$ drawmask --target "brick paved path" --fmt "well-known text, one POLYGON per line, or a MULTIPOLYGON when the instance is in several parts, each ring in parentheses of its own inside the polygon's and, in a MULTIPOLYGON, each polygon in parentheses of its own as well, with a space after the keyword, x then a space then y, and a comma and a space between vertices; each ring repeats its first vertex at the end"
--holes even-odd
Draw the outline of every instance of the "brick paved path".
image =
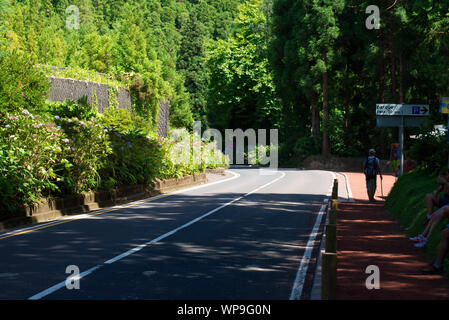
MULTIPOLYGON (((379 300, 406 299, 449 299, 449 289, 447 281, 442 276, 434 275, 422 275, 420 271, 423 267, 428 266, 429 262, 421 249, 417 249, 402 231, 399 224, 384 207, 384 199, 382 201, 380 185, 376 194, 377 203, 369 203, 367 197, 364 177, 363 173, 346 173, 349 179, 355 203, 339 203, 338 232, 338 273, 337 296, 338 300, 371 299, 379 300), (364 273, 368 265, 377 265, 380 269, 380 290, 367 290, 365 284, 366 280, 369 275, 364 273)), ((383 184, 384 196, 390 191, 395 181, 395 176, 384 176, 383 184)))

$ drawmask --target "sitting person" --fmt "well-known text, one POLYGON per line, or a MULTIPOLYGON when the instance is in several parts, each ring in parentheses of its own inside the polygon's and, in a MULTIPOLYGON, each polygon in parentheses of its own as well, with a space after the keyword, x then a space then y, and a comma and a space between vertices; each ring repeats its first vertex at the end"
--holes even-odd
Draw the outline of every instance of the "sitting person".
POLYGON ((446 170, 437 177, 437 181, 440 185, 433 193, 427 194, 425 198, 426 206, 427 210, 426 225, 430 220, 434 207, 441 208, 449 204, 449 170, 446 170), (439 199, 439 193, 444 191, 444 196, 439 199))
POLYGON ((449 223, 444 230, 443 230, 439 248, 437 258, 434 263, 430 267, 423 270, 422 270, 424 274, 443 274, 443 262, 445 257, 449 250, 449 223))
POLYGON ((428 221, 427 225, 423 233, 417 236, 409 239, 416 242, 415 247, 424 247, 433 230, 440 222, 444 218, 449 218, 449 170, 446 170, 443 174, 439 175, 437 179, 438 183, 440 183, 440 187, 432 194, 426 195, 426 204, 428 211, 427 219, 428 221), (435 213, 428 215, 436 204, 439 208, 435 213), (438 199, 438 193, 443 190, 445 194, 444 197, 438 199))

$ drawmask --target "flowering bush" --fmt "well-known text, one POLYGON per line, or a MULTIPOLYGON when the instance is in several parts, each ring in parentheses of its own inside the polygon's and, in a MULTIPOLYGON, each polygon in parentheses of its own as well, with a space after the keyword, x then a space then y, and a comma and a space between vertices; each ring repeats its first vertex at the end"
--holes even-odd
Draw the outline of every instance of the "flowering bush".
POLYGON ((148 184, 156 178, 165 179, 178 177, 204 171, 206 167, 213 168, 227 166, 227 160, 214 144, 201 141, 198 136, 190 134, 185 130, 177 130, 171 139, 161 139, 154 133, 147 134, 138 129, 129 130, 122 132, 103 126, 96 117, 81 119, 74 117, 62 117, 68 113, 34 115, 26 109, 19 113, 0 116, 0 201, 0 212, 12 212, 24 204, 31 204, 46 196, 62 196, 100 189, 108 190, 117 186, 135 184, 148 184))
POLYGON ((106 130, 101 126, 95 118, 83 121, 76 118, 61 118, 57 115, 54 121, 58 124, 58 128, 62 128, 65 132, 66 138, 61 141, 65 164, 64 169, 61 173, 64 184, 65 193, 79 193, 96 189, 100 184, 100 176, 99 172, 102 167, 106 165, 106 160, 108 156, 112 151, 106 130))
POLYGON ((207 168, 227 167, 229 164, 229 160, 217 147, 216 142, 205 141, 201 140, 197 133, 191 134, 185 129, 177 129, 171 131, 170 136, 171 145, 170 150, 170 158, 174 163, 177 170, 181 175, 197 173, 198 172, 202 172, 207 168))
POLYGON ((154 134, 146 135, 137 130, 124 132, 110 130, 109 135, 113 152, 109 154, 107 163, 102 170, 101 174, 103 181, 103 188, 108 188, 126 184, 148 184, 155 178, 163 179, 176 178, 204 171, 207 167, 212 168, 223 167, 228 165, 227 160, 221 152, 217 150, 214 144, 207 144, 196 139, 192 139, 192 135, 185 130, 179 130, 173 131, 170 139, 163 139, 158 137, 154 134))
POLYGON ((63 162, 60 144, 61 139, 65 138, 64 132, 53 123, 41 122, 40 116, 35 116, 24 109, 22 114, 3 117, 1 121, 3 124, 0 128, 0 208, 9 211, 16 209, 21 203, 30 204, 42 196, 58 190, 57 184, 59 177, 57 172, 63 162))
POLYGON ((108 188, 120 185, 133 184, 146 184, 156 177, 160 165, 159 160, 162 156, 164 152, 162 148, 159 148, 159 143, 151 138, 147 138, 143 133, 137 130, 124 133, 118 131, 110 130, 108 132, 109 138, 113 152, 110 153, 107 159, 106 164, 101 171, 101 175, 103 179, 103 188, 108 188))

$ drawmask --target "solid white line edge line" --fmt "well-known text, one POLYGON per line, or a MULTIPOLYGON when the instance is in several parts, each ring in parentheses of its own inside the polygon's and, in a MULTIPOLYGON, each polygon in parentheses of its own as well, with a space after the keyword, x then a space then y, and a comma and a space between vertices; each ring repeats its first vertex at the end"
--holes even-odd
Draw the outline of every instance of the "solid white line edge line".
MULTIPOLYGON (((289 300, 299 300, 301 297, 310 261, 311 256, 315 243, 315 239, 317 235, 319 227, 320 227, 323 214, 326 210, 330 197, 332 193, 333 185, 334 181, 337 177, 335 173, 328 171, 332 176, 333 178, 331 182, 331 185, 326 196, 327 197, 324 201, 324 203, 321 207, 317 217, 313 228, 307 243, 305 252, 301 260, 293 286, 289 300)), ((324 239, 324 233, 322 239, 324 239)))

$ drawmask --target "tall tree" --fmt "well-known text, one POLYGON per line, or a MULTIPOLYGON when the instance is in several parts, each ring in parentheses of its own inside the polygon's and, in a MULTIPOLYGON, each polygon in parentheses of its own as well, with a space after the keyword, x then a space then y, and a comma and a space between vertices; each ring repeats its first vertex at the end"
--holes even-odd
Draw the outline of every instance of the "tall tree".
POLYGON ((312 134, 316 137, 318 125, 321 121, 322 139, 322 154, 328 156, 331 151, 329 137, 329 72, 334 62, 334 55, 333 46, 340 33, 338 25, 338 14, 344 9, 344 1, 314 0, 309 2, 297 0, 279 0, 274 3, 273 29, 274 39, 271 48, 272 53, 271 60, 274 71, 276 86, 283 102, 284 118, 289 123, 286 127, 289 132, 292 126, 303 126, 311 131, 298 132, 299 136, 312 134), (317 96, 322 102, 322 120, 318 119, 317 96), (307 119, 312 119, 308 123, 307 119))
POLYGON ((264 0, 251 0, 240 6, 238 16, 234 22, 235 29, 233 34, 228 41, 218 40, 211 44, 209 52, 209 64, 211 69, 210 92, 208 105, 209 117, 212 125, 220 129, 231 128, 275 128, 279 126, 279 103, 273 84, 267 56, 267 18, 263 9, 264 0))
POLYGON ((190 104, 195 120, 200 120, 207 127, 207 113, 206 109, 207 97, 208 75, 205 62, 206 56, 205 43, 206 39, 204 26, 197 20, 196 13, 192 11, 188 22, 182 30, 182 38, 177 65, 177 69, 180 70, 185 77, 185 87, 190 96, 190 104))

